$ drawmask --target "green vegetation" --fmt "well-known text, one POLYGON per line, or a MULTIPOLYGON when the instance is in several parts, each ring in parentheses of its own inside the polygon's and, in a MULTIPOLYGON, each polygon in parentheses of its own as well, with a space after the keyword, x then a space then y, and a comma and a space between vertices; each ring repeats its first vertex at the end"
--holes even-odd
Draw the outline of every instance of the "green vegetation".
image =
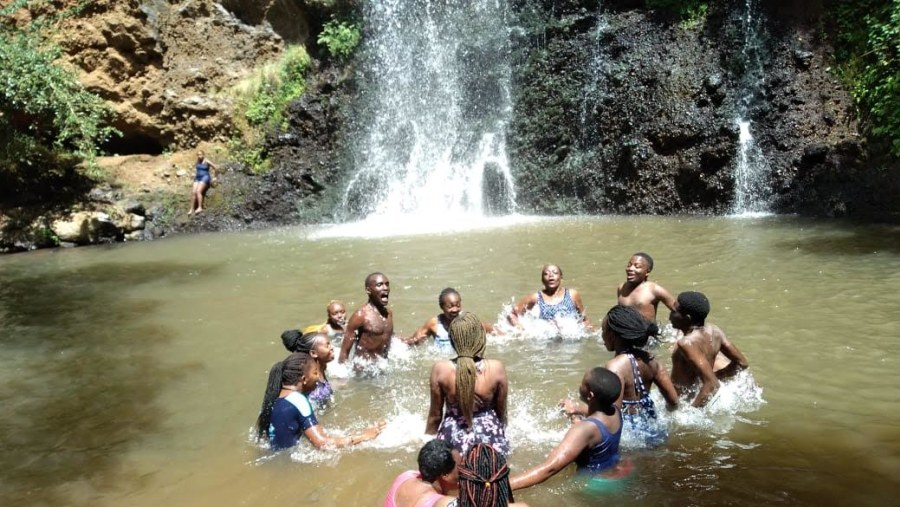
POLYGON ((100 146, 117 131, 107 125, 112 112, 99 97, 87 91, 77 80, 75 74, 60 64, 61 49, 50 41, 60 20, 77 13, 77 9, 51 15, 38 15, 27 23, 17 23, 14 14, 27 7, 33 9, 44 2, 18 0, 0 9, 0 109, 0 171, 16 172, 34 165, 44 167, 84 160, 91 169, 100 146))
POLYGON ((900 156, 900 0, 838 0, 833 15, 838 28, 836 59, 839 64, 839 72, 848 85, 859 109, 859 113, 868 133, 876 140, 885 142, 890 153, 895 156, 900 156))
POLYGON ((700 0, 646 0, 646 6, 651 9, 667 11, 676 14, 681 21, 682 26, 686 28, 693 28, 699 25, 705 18, 709 8, 709 2, 700 0))
POLYGON ((342 59, 347 58, 359 44, 361 37, 360 29, 356 24, 333 20, 325 24, 317 39, 318 44, 325 46, 330 54, 333 58, 342 59))
POLYGON ((257 173, 266 172, 269 167, 261 142, 267 132, 273 129, 283 130, 287 127, 284 112, 288 104, 302 95, 306 87, 306 75, 312 61, 303 46, 291 46, 286 49, 280 59, 260 69, 242 82, 234 89, 238 110, 234 120, 237 133, 230 143, 229 149, 231 157, 244 163, 257 173))

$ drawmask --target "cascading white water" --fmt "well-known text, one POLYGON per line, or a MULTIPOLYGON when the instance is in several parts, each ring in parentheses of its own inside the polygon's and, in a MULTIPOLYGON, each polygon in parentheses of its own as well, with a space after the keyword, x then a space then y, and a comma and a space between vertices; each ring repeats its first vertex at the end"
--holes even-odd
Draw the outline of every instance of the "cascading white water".
POLYGON ((609 27, 608 23, 604 15, 602 2, 598 2, 596 18, 597 22, 592 34, 593 42, 591 50, 591 58, 586 71, 588 79, 582 91, 580 119, 579 117, 581 146, 589 148, 595 146, 597 142, 596 108, 600 107, 608 93, 606 85, 606 76, 608 72, 609 63, 602 40, 603 35, 609 27))
POLYGON ((365 31, 362 52, 360 121, 354 157, 356 172, 347 187, 342 206, 349 217, 391 217, 396 216, 445 217, 450 213, 476 216, 509 214, 515 210, 515 193, 506 152, 505 129, 511 114, 509 51, 507 20, 509 16, 506 0, 370 0, 365 7, 365 31))
POLYGON ((765 156, 754 140, 752 133, 752 123, 749 118, 753 107, 759 99, 764 78, 762 28, 763 20, 758 8, 758 0, 745 0, 745 11, 741 17, 741 27, 744 39, 741 54, 744 71, 742 82, 742 93, 738 106, 738 115, 735 121, 740 130, 739 141, 739 155, 735 165, 735 198, 732 208, 733 214, 764 213, 768 211, 772 194, 768 179, 770 167, 765 156))

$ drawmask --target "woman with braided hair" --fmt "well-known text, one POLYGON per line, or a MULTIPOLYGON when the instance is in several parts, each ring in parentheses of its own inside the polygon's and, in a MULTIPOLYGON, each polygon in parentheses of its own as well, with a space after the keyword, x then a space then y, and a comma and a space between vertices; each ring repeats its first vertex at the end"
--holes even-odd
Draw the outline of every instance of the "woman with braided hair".
MULTIPOLYGON (((602 323, 602 336, 606 349, 614 352, 615 356, 603 366, 617 374, 621 380, 623 388, 617 404, 622 410, 626 431, 643 441, 646 446, 655 446, 663 443, 667 437, 666 429, 657 418, 656 408, 650 396, 650 387, 654 384, 660 389, 670 411, 678 407, 678 395, 668 372, 652 354, 641 348, 647 344, 649 337, 658 333, 657 325, 646 320, 640 311, 634 307, 619 304, 610 309, 602 323)), ((563 402, 565 411, 570 414, 584 415, 587 407, 583 404, 576 404, 567 400, 563 402)))
POLYGON ((513 493, 509 478, 509 468, 503 454, 498 453, 493 447, 483 444, 475 444, 464 456, 462 461, 458 467, 459 477, 459 486, 458 501, 455 507, 528 507, 528 505, 520 502, 514 503, 513 493))
POLYGON ((485 345, 485 331, 479 318, 473 313, 463 312, 451 322, 449 332, 451 344, 457 356, 451 360, 441 360, 434 364, 430 377, 431 402, 425 432, 448 442, 463 453, 477 443, 490 445, 503 455, 509 454, 510 446, 505 434, 508 385, 506 370, 499 360, 484 359, 485 345))
POLYGON ((273 450, 281 450, 295 446, 303 434, 316 448, 331 447, 343 447, 360 443, 375 438, 385 426, 383 422, 368 428, 359 434, 347 437, 331 437, 326 434, 317 420, 308 396, 314 390, 321 375, 317 361, 305 352, 294 352, 283 361, 273 366, 273 370, 270 374, 257 424, 257 432, 260 439, 268 440, 273 450))
MULTIPOLYGON (((332 399, 333 389, 325 374, 327 364, 334 359, 334 349, 328 337, 324 334, 317 331, 300 334, 300 330, 292 329, 283 332, 281 336, 285 348, 291 352, 303 352, 309 354, 318 364, 321 376, 315 388, 308 396, 309 400, 319 409, 323 408, 332 399)), ((270 375, 275 371, 274 367, 270 371, 270 375)))

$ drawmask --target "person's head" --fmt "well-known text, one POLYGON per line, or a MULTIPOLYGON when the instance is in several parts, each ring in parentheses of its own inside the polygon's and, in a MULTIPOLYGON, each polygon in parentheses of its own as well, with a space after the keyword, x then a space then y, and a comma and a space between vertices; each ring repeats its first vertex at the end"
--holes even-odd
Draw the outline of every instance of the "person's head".
POLYGON ((459 466, 459 486, 458 507, 506 507, 509 503, 514 502, 513 493, 509 483, 509 468, 503 455, 499 453, 491 446, 484 444, 476 444, 465 455, 459 466))
POLYGON ((560 267, 554 264, 546 264, 542 269, 541 279, 545 289, 549 290, 558 288, 561 285, 563 277, 563 273, 560 267))
POLYGON ((457 458, 454 457, 454 450, 452 446, 445 441, 435 438, 428 442, 420 449, 417 460, 418 464, 418 468, 423 480, 427 482, 434 482, 440 479, 452 484, 457 480, 457 458))
POLYGON ((692 326, 703 326, 710 311, 710 304, 708 298, 700 292, 688 291, 678 294, 676 302, 676 310, 671 311, 669 319, 672 324, 675 328, 683 330, 692 326))
POLYGON ((619 304, 611 308, 602 322, 602 337, 607 350, 625 350, 646 345, 649 337, 657 334, 659 330, 655 324, 646 320, 636 308, 619 304))
POLYGON ((321 374, 317 361, 307 353, 301 352, 294 352, 284 360, 274 364, 270 370, 261 410, 257 422, 257 433, 260 438, 268 438, 272 412, 275 403, 282 389, 288 389, 308 393, 314 390, 321 374))
POLYGON ((627 282, 639 283, 646 280, 653 268, 653 259, 647 254, 643 252, 638 252, 631 256, 626 267, 626 278, 627 282))
POLYGON ((205 155, 203 151, 198 149, 197 156, 198 161, 202 161, 205 159, 205 155))
POLYGON ((386 307, 389 301, 390 289, 390 283, 388 279, 383 273, 375 272, 367 276, 365 280, 365 290, 368 296, 369 302, 377 306, 386 307))
POLYGON ((441 291, 438 298, 439 306, 448 322, 451 321, 461 313, 461 296, 456 289, 448 287, 441 291))
POLYGON ((611 416, 614 412, 614 405, 620 394, 622 389, 621 379, 614 372, 602 367, 596 367, 586 371, 579 389, 579 393, 582 400, 589 404, 589 410, 599 410, 611 416))
POLYGON ((343 328, 346 323, 346 310, 343 302, 336 300, 331 300, 326 307, 327 318, 327 322, 330 326, 343 328))
POLYGON ((475 362, 483 358, 486 341, 486 334, 480 319, 474 314, 470 312, 463 312, 450 323, 449 330, 449 336, 451 344, 456 352, 457 373, 456 378, 457 396, 460 401, 460 407, 471 428, 474 406, 474 390, 477 371, 475 362))
POLYGON ((315 359, 320 365, 325 365, 333 359, 334 353, 333 346, 327 336, 316 331, 302 334, 297 330, 286 330, 281 336, 285 348, 292 352, 303 352, 308 354, 315 359))

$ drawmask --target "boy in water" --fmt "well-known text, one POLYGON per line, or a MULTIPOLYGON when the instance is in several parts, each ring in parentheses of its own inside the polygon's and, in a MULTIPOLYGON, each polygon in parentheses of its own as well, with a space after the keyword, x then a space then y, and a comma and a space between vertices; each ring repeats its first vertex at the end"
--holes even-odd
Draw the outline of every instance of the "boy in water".
POLYGON ((697 393, 692 402, 693 407, 703 407, 718 389, 721 380, 729 378, 749 366, 746 359, 736 346, 732 344, 716 325, 704 323, 711 308, 706 296, 698 292, 683 292, 678 295, 675 307, 668 318, 674 327, 685 334, 678 339, 672 354, 672 367, 671 380, 681 395, 697 393), (720 353, 728 362, 716 360, 720 353), (696 385, 699 379, 700 383, 699 391, 696 385))
POLYGON ((656 324, 657 308, 661 301, 665 306, 674 311, 675 305, 675 299, 670 292, 656 283, 648 280, 649 274, 653 268, 653 259, 647 254, 639 251, 631 257, 626 267, 626 281, 619 286, 617 290, 618 304, 626 306, 632 306, 638 309, 645 319, 656 324))
POLYGON ((354 313, 348 322, 341 346, 338 362, 343 364, 348 360, 351 348, 356 344, 356 355, 364 359, 372 360, 378 357, 387 357, 393 332, 393 312, 388 308, 390 289, 390 282, 384 274, 377 272, 368 275, 365 281, 365 290, 368 296, 368 302, 354 313))

